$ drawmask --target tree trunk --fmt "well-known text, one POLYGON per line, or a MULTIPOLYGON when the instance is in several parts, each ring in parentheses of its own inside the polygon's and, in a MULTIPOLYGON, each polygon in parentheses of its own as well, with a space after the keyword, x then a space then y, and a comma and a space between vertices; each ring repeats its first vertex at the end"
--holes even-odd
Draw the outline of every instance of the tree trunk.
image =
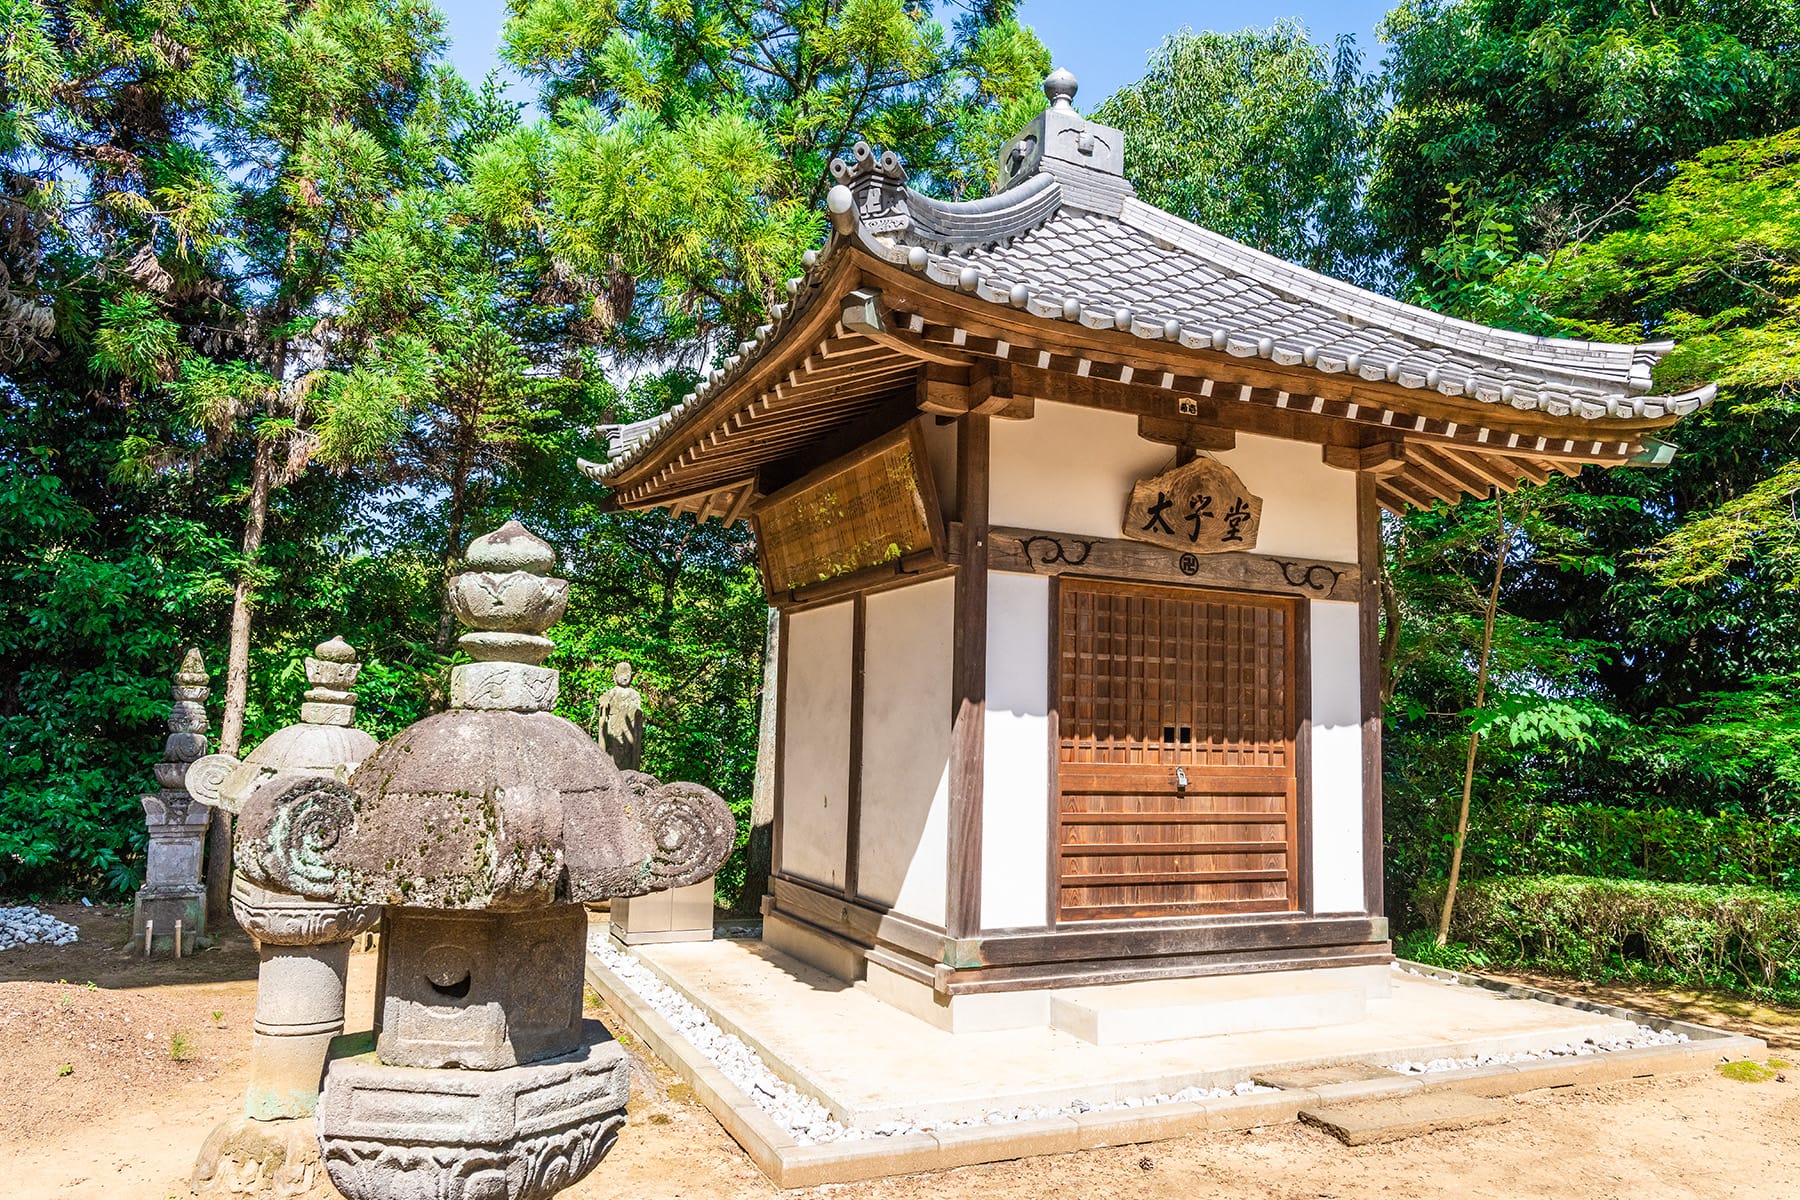
POLYGON ((759 911, 761 898, 767 891, 772 865, 772 851, 777 743, 776 735, 779 703, 780 617, 778 610, 771 606, 768 610, 759 718, 759 735, 746 858, 745 882, 736 907, 750 916, 759 911))
MULTIPOLYGON (((253 460, 252 487, 242 546, 242 562, 234 593, 226 673, 226 692, 218 748, 219 753, 237 756, 240 750, 247 703, 248 665, 256 569, 263 540, 273 473, 273 450, 270 442, 260 441, 253 460)), ((206 887, 208 919, 216 923, 229 919, 232 823, 230 814, 221 809, 214 809, 208 835, 206 887)))
MULTIPOLYGON (((1468 742, 1458 822, 1447 888, 1439 923, 1436 944, 1441 947, 1447 944, 1457 890, 1469 819, 1473 776, 1476 763, 1479 734, 1472 728, 1468 742)), ((1484 631, 1478 666, 1478 679, 1475 707, 1478 711, 1484 706, 1493 634, 1507 547, 1503 497, 1496 490, 1495 497, 1497 525, 1496 567, 1484 618, 1484 631)))
POLYGON ((449 653, 458 623, 449 601, 449 587, 461 554, 468 482, 474 452, 475 424, 471 419, 460 441, 450 481, 450 502, 443 578, 440 589, 441 602, 440 621, 435 643, 439 655, 449 653))

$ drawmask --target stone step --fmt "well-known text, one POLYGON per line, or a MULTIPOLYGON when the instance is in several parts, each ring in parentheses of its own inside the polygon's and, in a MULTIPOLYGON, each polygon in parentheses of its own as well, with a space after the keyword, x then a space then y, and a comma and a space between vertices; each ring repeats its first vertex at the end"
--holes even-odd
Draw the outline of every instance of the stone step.
POLYGON ((1314 1028, 1353 1023, 1365 1018, 1367 992, 1354 979, 1310 977, 1303 973, 1273 972, 1265 974, 1159 981, 1060 990, 1050 994, 1052 1026, 1083 1040, 1097 1045, 1119 1045, 1276 1030, 1314 1028))
POLYGON ((1344 1104, 1302 1108, 1298 1114, 1301 1121, 1322 1129, 1350 1146, 1399 1140, 1442 1131, 1458 1130, 1505 1121, 1509 1114, 1506 1102, 1447 1090, 1344 1104))

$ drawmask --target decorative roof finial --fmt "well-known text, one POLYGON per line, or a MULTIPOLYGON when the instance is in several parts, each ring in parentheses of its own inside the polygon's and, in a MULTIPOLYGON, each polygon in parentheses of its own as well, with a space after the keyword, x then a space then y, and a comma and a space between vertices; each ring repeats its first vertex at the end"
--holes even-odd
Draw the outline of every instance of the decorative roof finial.
POLYGON ((354 649, 338 635, 316 647, 313 654, 305 659, 305 674, 310 687, 305 693, 301 707, 301 722, 306 724, 348 727, 354 724, 356 695, 352 688, 361 668, 354 649))
POLYGON ((452 670, 451 703, 453 708, 507 709, 518 711, 549 711, 558 693, 558 672, 541 666, 553 645, 542 633, 561 618, 568 601, 568 581, 548 576, 556 561, 553 549, 514 519, 501 528, 470 543, 464 558, 466 570, 451 580, 450 601, 453 611, 470 630, 458 643, 475 661, 452 670))
POLYGON ((1078 89, 1078 81, 1071 72, 1063 68, 1057 68, 1043 81, 1042 88, 1054 109, 1071 109, 1073 99, 1078 89))

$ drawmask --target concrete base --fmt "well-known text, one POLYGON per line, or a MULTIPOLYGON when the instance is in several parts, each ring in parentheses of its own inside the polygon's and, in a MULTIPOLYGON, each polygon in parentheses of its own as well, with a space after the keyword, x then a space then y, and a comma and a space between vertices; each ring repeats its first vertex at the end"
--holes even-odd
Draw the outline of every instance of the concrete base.
POLYGON ((675 942, 710 941, 713 936, 715 887, 711 877, 698 883, 639 897, 613 900, 610 914, 609 931, 614 940, 623 946, 675 942))
POLYGON ((1385 965, 1144 982, 1061 990, 1048 994, 1050 1025, 1096 1045, 1122 1045, 1275 1030, 1320 1028, 1357 1022, 1365 1018, 1368 995, 1387 996, 1391 971, 1385 965))
POLYGON ((867 959, 860 950, 773 911, 764 918, 762 944, 863 991, 905 1014, 950 1033, 981 1033, 1054 1027, 1096 1044, 1117 1045, 1256 1031, 1322 1027, 1361 1020, 1366 999, 1388 996, 1390 968, 1379 965, 1123 983, 1090 987, 942 995, 927 981, 867 959))
POLYGON ((1309 1073, 1317 1082, 1290 1090, 964 1127, 822 1145, 800 1145, 595 958, 588 959, 588 981, 664 1061, 679 1071, 726 1129, 779 1187, 809 1187, 1088 1148, 1150 1142, 1203 1130, 1241 1129, 1294 1121, 1301 1110, 1450 1092, 1479 1097, 1704 1069, 1721 1060, 1761 1056, 1767 1048, 1755 1039, 1524 989, 1399 976, 1388 1000, 1372 1000, 1366 1020, 1330 1030, 1218 1036, 1141 1048, 1085 1044, 1055 1030, 953 1035, 907 1019, 873 997, 753 941, 641 948, 636 956, 748 1044, 782 1077, 858 1125, 902 1117, 1055 1103, 1057 1095, 1102 1099, 1173 1091, 1207 1073, 1198 1066, 1210 1061, 1221 1079, 1286 1074, 1297 1084, 1309 1073), (1645 1023, 1688 1033, 1689 1044, 1446 1072, 1426 1077, 1399 1075, 1380 1066, 1404 1058, 1455 1056, 1551 1044, 1619 1024, 1645 1023), (1317 1069, 1350 1062, 1360 1065, 1342 1072, 1317 1069))
POLYGON ((1721 1061, 1763 1056, 1767 1047, 1758 1039, 1426 968, 1396 977, 1388 1000, 1371 999, 1365 1020, 1327 1030, 1226 1035, 1143 1046, 1094 1046, 1052 1029, 954 1035, 910 1019, 869 994, 756 942, 731 940, 708 945, 639 947, 635 956, 758 1053, 768 1067, 844 1119, 865 1126, 896 1118, 936 1122, 930 1132, 801 1146, 594 956, 588 958, 587 980, 658 1056, 682 1075, 700 1099, 778 1187, 812 1187, 1090 1148, 1146 1143, 1205 1130, 1236 1130, 1295 1121, 1301 1109, 1333 1109, 1379 1099, 1452 1093, 1482 1097, 1707 1069, 1721 1061), (1412 1076, 1384 1069, 1384 1063, 1542 1047, 1639 1024, 1687 1033, 1689 1043, 1412 1076), (970 1126, 947 1125, 953 1114, 1173 1092, 1186 1085, 1279 1076, 1300 1086, 1281 1091, 970 1126))

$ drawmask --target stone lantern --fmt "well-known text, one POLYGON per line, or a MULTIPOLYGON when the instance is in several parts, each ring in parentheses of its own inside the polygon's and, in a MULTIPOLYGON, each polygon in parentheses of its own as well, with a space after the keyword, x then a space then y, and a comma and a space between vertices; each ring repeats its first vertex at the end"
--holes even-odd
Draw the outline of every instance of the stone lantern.
MULTIPOLYGON (((264 1182, 276 1190, 310 1187, 321 1171, 313 1118, 328 1046, 344 1029, 346 976, 353 938, 378 924, 379 905, 344 905, 266 886, 259 858, 268 848, 261 842, 237 845, 231 896, 233 916, 257 941, 260 959, 248 1087, 242 1116, 222 1122, 208 1139, 197 1161, 193 1184, 201 1193, 238 1194, 264 1182)), ((338 637, 319 645, 304 662, 308 684, 299 722, 276 731, 241 761, 220 753, 199 759, 187 770, 187 789, 199 801, 238 815, 258 788, 288 778, 343 780, 377 748, 375 738, 354 726, 356 695, 351 691, 361 667, 353 648, 338 637)))
POLYGON ((459 643, 474 661, 452 671, 450 710, 419 721, 383 744, 348 780, 278 776, 255 790, 239 815, 240 870, 258 886, 347 906, 383 905, 375 1031, 334 1042, 318 1107, 319 1142, 332 1183, 350 1200, 542 1200, 580 1180, 605 1156, 624 1121, 629 1061, 601 1024, 580 1017, 586 929, 583 901, 638 895, 694 882, 713 873, 733 844, 735 823, 724 801, 703 787, 621 771, 582 729, 550 711, 558 695, 557 671, 541 666, 552 645, 543 635, 567 606, 567 581, 550 577, 554 552, 515 521, 469 545, 465 572, 451 581, 451 604, 469 631, 459 643))
POLYGON ((133 915, 133 943, 144 946, 147 927, 156 946, 173 945, 178 921, 189 949, 205 932, 205 890, 200 875, 210 808, 193 803, 184 781, 190 764, 205 755, 208 722, 204 703, 211 689, 199 649, 191 647, 174 675, 163 761, 154 766, 159 792, 141 797, 148 833, 145 882, 135 897, 133 915))

